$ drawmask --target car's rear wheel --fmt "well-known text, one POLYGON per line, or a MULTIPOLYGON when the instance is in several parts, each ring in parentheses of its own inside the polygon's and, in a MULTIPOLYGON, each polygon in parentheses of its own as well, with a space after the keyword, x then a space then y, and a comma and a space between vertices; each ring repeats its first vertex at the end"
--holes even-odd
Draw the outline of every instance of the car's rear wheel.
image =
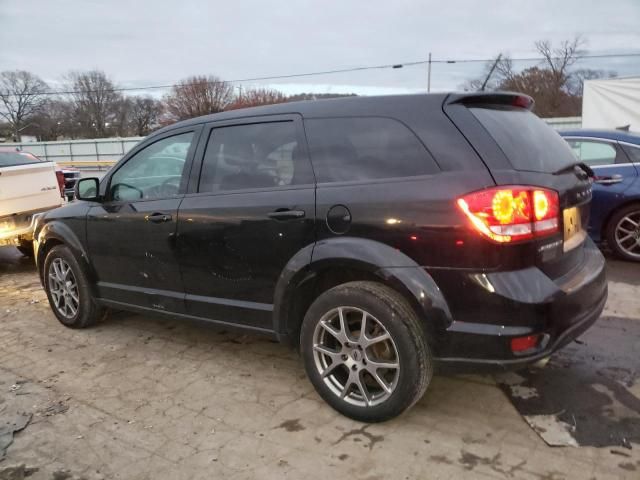
POLYGON ((51 249, 46 256, 44 267, 44 284, 48 299, 53 312, 62 324, 71 328, 82 328, 90 326, 105 316, 106 309, 97 305, 92 295, 87 278, 71 251, 65 245, 58 245, 51 249))
POLYGON ((609 221, 606 234, 607 238, 607 243, 614 253, 620 258, 632 261, 640 262, 640 204, 632 204, 616 212, 609 221))
POLYGON ((316 389, 326 402, 339 412, 353 419, 366 422, 379 422, 395 417, 410 407, 421 398, 431 379, 433 371, 433 362, 423 330, 415 313, 405 300, 395 291, 383 285, 372 282, 351 282, 330 289, 317 298, 306 313, 301 330, 301 350, 307 374, 316 389))

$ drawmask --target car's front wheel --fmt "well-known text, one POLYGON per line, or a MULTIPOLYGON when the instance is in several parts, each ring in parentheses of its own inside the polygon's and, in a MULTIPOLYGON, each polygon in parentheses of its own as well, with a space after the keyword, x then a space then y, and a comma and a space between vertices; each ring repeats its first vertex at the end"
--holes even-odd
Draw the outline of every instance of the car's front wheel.
POLYGON ((613 215, 608 224, 606 235, 608 245, 619 258, 632 261, 640 262, 640 204, 632 204, 620 210, 613 215))
POLYGON ((307 374, 316 389, 323 399, 339 412, 353 419, 366 422, 379 422, 398 416, 420 399, 430 382, 433 371, 433 363, 424 332, 415 313, 407 302, 395 291, 381 284, 373 282, 350 282, 330 289, 317 298, 306 313, 301 330, 301 350, 307 374))
POLYGON ((94 299, 86 276, 71 251, 65 245, 59 245, 52 248, 46 256, 44 267, 44 285, 49 302, 54 314, 63 325, 72 328, 82 328, 90 326, 106 315, 106 309, 97 305, 94 299))

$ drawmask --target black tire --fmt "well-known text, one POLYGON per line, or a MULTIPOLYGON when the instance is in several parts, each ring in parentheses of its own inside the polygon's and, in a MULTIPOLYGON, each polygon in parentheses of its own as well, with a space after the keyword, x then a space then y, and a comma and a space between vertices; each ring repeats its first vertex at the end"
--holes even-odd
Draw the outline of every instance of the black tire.
MULTIPOLYGON (((612 251, 618 258, 629 261, 640 262, 640 249, 638 249, 638 255, 633 255, 628 252, 621 246, 616 238, 616 230, 621 221, 626 217, 630 215, 637 215, 636 218, 640 217, 640 204, 636 203, 625 207, 614 213, 608 222, 605 233, 607 244, 612 251)), ((639 232, 640 232, 640 228, 637 227, 639 232)))
MULTIPOLYGON (((412 406, 422 397, 430 382, 433 374, 433 361, 424 331, 415 312, 400 294, 387 286, 378 283, 365 281, 357 281, 343 284, 326 291, 315 300, 306 313, 302 324, 300 338, 300 348, 307 374, 319 395, 333 408, 344 415, 358 421, 367 422, 381 422, 399 415, 412 406), (394 388, 385 400, 373 405, 355 405, 340 397, 323 379, 314 352, 316 328, 325 316, 339 307, 366 311, 386 330, 397 353, 397 361, 399 367, 394 388)), ((345 375, 349 374, 349 368, 340 364, 339 368, 346 368, 345 375)), ((349 382, 345 379, 344 386, 349 382)), ((369 359, 368 354, 363 357, 369 359)))
POLYGON ((16 247, 24 257, 32 258, 34 257, 34 253, 33 242, 23 242, 18 246, 16 247))
POLYGON ((45 289, 52 311, 60 322, 64 325, 71 328, 84 328, 92 325, 106 317, 107 311, 104 307, 100 307, 94 300, 88 281, 84 272, 69 248, 63 245, 57 245, 47 253, 44 265, 44 283, 45 289), (56 259, 60 259, 68 265, 75 281, 78 301, 76 310, 74 314, 67 316, 63 314, 55 303, 51 288, 51 283, 48 275, 56 273, 52 269, 52 265, 56 259))

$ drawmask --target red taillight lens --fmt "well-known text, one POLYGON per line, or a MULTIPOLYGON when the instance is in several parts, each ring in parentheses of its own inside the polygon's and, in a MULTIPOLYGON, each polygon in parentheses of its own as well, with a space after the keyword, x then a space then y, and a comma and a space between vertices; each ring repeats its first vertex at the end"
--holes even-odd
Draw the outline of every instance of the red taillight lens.
POLYGON ((559 228, 559 200, 557 192, 547 189, 522 186, 509 186, 492 188, 468 194, 458 199, 457 203, 459 207, 471 221, 474 228, 489 239, 499 243, 505 243, 528 239, 557 232, 559 228))
POLYGON ((56 173, 57 180, 61 196, 64 196, 65 184, 65 180, 63 171, 62 171, 57 170, 56 173))
POLYGON ((511 339, 511 349, 513 353, 520 353, 525 352, 534 348, 537 346, 541 335, 530 335, 523 337, 518 337, 511 339))

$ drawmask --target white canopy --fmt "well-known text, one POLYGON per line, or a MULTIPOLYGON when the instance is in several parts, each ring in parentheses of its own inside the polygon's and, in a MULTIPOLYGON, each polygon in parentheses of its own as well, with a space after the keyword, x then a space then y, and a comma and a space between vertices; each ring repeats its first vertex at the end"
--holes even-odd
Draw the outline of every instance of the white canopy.
POLYGON ((612 129, 624 127, 629 125, 631 131, 640 132, 640 77, 602 79, 585 81, 584 85, 582 119, 582 128, 595 128, 612 129))

